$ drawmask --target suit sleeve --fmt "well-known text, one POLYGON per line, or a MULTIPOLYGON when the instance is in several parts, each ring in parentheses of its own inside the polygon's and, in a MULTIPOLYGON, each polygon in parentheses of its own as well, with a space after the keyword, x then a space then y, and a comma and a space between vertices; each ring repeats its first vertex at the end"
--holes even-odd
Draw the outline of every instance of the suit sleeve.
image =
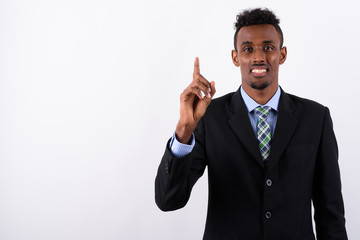
POLYGON ((169 211, 176 210, 185 206, 190 197, 191 191, 197 180, 202 176, 206 166, 205 153, 205 148, 203 138, 204 134, 203 127, 203 118, 199 123, 194 133, 196 142, 192 152, 181 158, 178 158, 174 156, 169 148, 169 142, 167 143, 164 155, 161 160, 155 180, 155 201, 158 207, 163 211, 169 211))
POLYGON ((328 108, 326 108, 321 138, 318 153, 318 157, 316 162, 313 195, 313 201, 315 212, 314 218, 315 218, 317 238, 319 240, 348 240, 345 227, 344 208, 343 200, 341 190, 341 185, 340 172, 338 162, 338 149, 336 140, 333 129, 332 122, 328 108))

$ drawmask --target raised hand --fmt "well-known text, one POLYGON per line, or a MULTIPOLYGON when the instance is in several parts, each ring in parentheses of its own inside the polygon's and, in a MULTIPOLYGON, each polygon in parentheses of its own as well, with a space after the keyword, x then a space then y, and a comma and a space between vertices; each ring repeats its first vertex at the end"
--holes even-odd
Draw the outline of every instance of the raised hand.
POLYGON ((208 106, 209 106, 210 102, 216 91, 215 88, 215 82, 208 82, 200 73, 199 58, 195 58, 194 67, 193 79, 189 86, 184 90, 180 96, 180 118, 176 128, 176 136, 179 141, 186 144, 189 142, 192 133, 195 129, 199 121, 205 113, 208 106))

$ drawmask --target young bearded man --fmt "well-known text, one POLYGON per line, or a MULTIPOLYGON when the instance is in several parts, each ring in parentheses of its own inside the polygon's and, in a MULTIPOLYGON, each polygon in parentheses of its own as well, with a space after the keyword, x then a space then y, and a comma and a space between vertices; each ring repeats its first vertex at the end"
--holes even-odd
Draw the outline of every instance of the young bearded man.
POLYGON ((193 80, 180 96, 180 118, 173 136, 169 141, 159 167, 155 182, 155 197, 158 207, 165 212, 182 208, 188 202, 193 185, 202 175, 207 165, 209 190, 207 219, 203 239, 210 240, 240 239, 249 240, 265 239, 270 240, 315 240, 312 222, 311 202, 313 203, 317 240, 346 240, 347 236, 345 227, 344 208, 342 197, 337 145, 328 108, 315 102, 285 93, 278 85, 278 77, 279 65, 285 62, 288 50, 283 45, 283 37, 278 18, 268 9, 254 9, 242 12, 237 17, 232 58, 234 65, 240 68, 242 84, 236 92, 212 100, 215 93, 215 83, 209 81, 200 74, 199 59, 195 58, 193 80))

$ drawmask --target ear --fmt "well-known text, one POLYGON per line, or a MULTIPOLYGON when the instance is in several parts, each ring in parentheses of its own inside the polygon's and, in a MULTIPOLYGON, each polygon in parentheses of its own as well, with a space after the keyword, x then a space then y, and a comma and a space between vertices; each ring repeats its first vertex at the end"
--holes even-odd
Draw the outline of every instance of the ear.
POLYGON ((237 52, 236 50, 232 50, 231 54, 232 56, 232 60, 235 66, 237 67, 241 66, 239 64, 237 52))
POLYGON ((281 48, 280 53, 280 60, 279 64, 283 64, 285 61, 287 57, 287 50, 286 46, 285 46, 281 48))

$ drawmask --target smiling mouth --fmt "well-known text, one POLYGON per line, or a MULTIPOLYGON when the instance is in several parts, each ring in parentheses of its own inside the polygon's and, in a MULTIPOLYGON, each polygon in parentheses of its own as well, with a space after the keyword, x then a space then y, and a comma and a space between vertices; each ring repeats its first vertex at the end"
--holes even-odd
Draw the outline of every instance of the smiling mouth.
POLYGON ((267 69, 252 69, 251 72, 254 73, 263 73, 267 72, 267 69))
POLYGON ((252 70, 251 68, 251 74, 255 77, 259 77, 257 78, 264 77, 268 71, 268 69, 266 68, 253 68, 252 70))

